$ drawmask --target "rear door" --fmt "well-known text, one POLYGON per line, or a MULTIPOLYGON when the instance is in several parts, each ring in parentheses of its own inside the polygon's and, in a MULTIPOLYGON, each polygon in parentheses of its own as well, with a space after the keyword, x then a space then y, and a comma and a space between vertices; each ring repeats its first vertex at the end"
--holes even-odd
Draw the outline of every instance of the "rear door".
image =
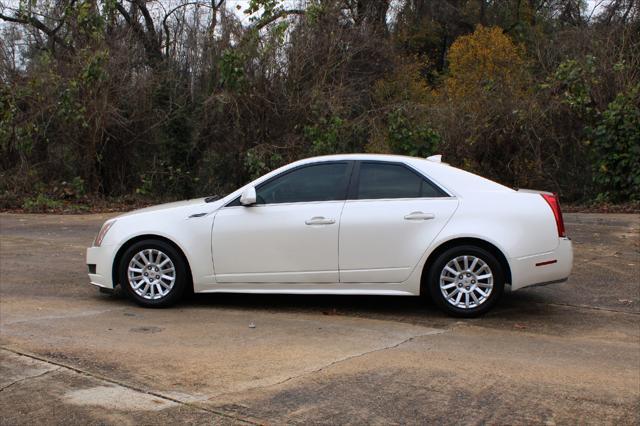
POLYGON ((339 255, 340 282, 401 282, 406 280, 426 250, 457 208, 458 199, 450 196, 417 171, 402 162, 361 161, 357 163, 354 171, 355 177, 351 185, 349 197, 345 204, 340 222, 339 255))

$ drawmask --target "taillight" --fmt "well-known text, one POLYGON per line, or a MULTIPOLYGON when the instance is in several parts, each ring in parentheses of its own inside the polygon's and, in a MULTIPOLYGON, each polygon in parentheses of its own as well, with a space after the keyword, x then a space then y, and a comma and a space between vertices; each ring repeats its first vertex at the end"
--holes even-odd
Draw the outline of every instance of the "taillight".
POLYGON ((549 205, 553 212, 555 219, 557 227, 558 235, 560 237, 564 237, 566 236, 563 218, 559 203, 559 200, 557 194, 542 194, 541 195, 549 205))

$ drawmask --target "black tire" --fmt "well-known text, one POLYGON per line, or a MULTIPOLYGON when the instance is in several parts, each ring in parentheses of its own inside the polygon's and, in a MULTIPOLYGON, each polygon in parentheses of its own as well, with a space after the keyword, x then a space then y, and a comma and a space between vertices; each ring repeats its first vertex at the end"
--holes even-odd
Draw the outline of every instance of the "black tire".
POLYGON ((161 240, 150 239, 137 242, 130 246, 124 253, 121 258, 118 269, 119 281, 124 292, 129 298, 141 306, 152 308, 162 308, 171 306, 177 303, 182 297, 187 286, 188 278, 187 266, 183 258, 173 246, 161 240), (172 262, 175 270, 175 280, 172 287, 167 294, 157 299, 149 299, 141 296, 133 289, 128 276, 128 270, 129 264, 135 255, 141 251, 150 249, 153 250, 158 250, 165 254, 172 262))
MULTIPOLYGON (((485 249, 471 245, 464 245, 451 248, 445 251, 437 257, 428 272, 428 287, 431 298, 441 310, 453 316, 468 318, 476 317, 487 312, 496 304, 503 294, 505 282, 504 273, 502 266, 495 256, 485 249), (482 303, 475 307, 461 308, 448 301, 442 291, 453 291, 451 290, 441 290, 440 285, 440 277, 446 265, 454 259, 462 256, 473 256, 483 261, 490 269, 493 276, 493 286, 489 295, 482 303)), ((464 284, 462 288, 468 288, 464 284)), ((477 292, 475 296, 480 296, 477 292)))

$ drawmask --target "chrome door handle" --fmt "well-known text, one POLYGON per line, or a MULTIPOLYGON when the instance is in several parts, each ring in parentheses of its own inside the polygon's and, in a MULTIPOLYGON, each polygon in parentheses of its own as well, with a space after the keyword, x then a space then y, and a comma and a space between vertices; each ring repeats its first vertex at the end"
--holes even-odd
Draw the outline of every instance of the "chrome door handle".
POLYGON ((434 219, 435 215, 431 213, 424 213, 420 211, 416 211, 404 216, 405 221, 406 220, 410 220, 417 221, 434 219))
POLYGON ((335 223, 335 219, 326 218, 321 216, 315 216, 310 219, 306 220, 305 223, 307 225, 328 225, 333 224, 335 223))

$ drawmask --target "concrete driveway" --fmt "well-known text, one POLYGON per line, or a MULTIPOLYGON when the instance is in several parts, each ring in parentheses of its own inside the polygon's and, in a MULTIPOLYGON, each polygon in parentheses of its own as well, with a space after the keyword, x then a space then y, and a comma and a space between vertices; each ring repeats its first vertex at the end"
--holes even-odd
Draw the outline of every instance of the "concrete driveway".
POLYGON ((420 298, 214 295, 195 295, 174 309, 145 310, 122 298, 102 294, 88 284, 83 253, 108 215, 57 216, 1 214, 0 219, 0 424, 166 424, 170 423, 217 424, 425 424, 640 424, 640 216, 634 215, 566 214, 567 228, 575 243, 575 267, 568 283, 507 293, 499 306, 484 318, 461 320, 446 317, 420 298))

